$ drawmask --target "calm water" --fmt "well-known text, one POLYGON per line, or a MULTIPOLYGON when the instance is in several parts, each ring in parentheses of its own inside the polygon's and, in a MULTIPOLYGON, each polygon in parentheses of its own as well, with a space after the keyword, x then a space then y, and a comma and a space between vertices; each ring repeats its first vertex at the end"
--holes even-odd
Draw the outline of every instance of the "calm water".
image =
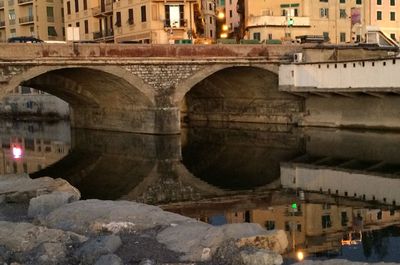
POLYGON ((230 124, 195 125, 182 131, 182 135, 161 136, 81 130, 71 130, 67 122, 49 124, 45 123, 0 122, 2 153, 1 173, 28 172, 33 177, 49 176, 65 178, 82 192, 82 197, 115 200, 133 200, 161 206, 165 209, 216 225, 229 223, 254 222, 268 229, 284 229, 291 244, 284 263, 291 264, 296 258, 296 253, 302 251, 307 259, 345 258, 356 261, 381 261, 400 262, 400 212, 397 206, 400 202, 400 134, 362 131, 344 131, 328 129, 303 129, 281 126, 244 125, 240 128, 230 124))

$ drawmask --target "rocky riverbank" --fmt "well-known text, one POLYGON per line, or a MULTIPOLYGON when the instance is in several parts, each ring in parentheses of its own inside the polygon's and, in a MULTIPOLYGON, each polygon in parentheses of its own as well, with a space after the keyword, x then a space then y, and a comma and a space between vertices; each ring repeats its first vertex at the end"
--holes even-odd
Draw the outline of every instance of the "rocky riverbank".
POLYGON ((118 201, 80 200, 80 192, 64 180, 47 178, 31 179, 26 175, 0 175, 0 263, 15 264, 143 264, 274 264, 282 264, 282 258, 280 254, 284 252, 288 243, 284 231, 268 232, 257 224, 233 224, 216 227, 176 214, 164 211, 157 207, 134 202, 118 201))

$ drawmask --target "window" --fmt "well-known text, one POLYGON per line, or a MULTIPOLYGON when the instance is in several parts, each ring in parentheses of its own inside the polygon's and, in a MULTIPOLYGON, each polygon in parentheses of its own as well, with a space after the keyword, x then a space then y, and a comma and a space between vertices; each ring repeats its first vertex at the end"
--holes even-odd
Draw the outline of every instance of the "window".
MULTIPOLYGON (((165 8, 165 13, 166 21, 165 23, 167 27, 181 27, 185 26, 184 13, 184 6, 182 5, 166 5, 165 8)), ((212 21, 212 19, 210 16, 210 21, 212 21)))
POLYGON ((211 39, 213 36, 213 32, 214 31, 210 30, 210 35, 211 39))
POLYGON ((89 32, 89 27, 88 20, 84 20, 84 26, 85 34, 88 34, 89 32))
POLYGON ((341 32, 340 35, 340 42, 346 42, 346 33, 345 32, 341 32))
POLYGON ((323 36, 326 41, 329 41, 330 40, 329 36, 329 32, 323 32, 323 36))
POLYGON ((253 35, 253 39, 256 40, 260 41, 261 40, 261 36, 260 32, 254 32, 253 35))
POLYGON ((382 20, 382 11, 377 11, 377 20, 382 20))
POLYGON ((49 26, 48 29, 48 36, 57 36, 56 30, 54 26, 49 26))
POLYGON ((323 229, 330 228, 332 225, 330 215, 324 215, 321 217, 322 227, 323 229))
POLYGON ((121 20, 121 12, 116 12, 116 20, 115 24, 117 27, 121 27, 121 23, 122 25, 121 20))
POLYGON ((275 228, 275 221, 272 221, 268 220, 265 222, 265 226, 266 230, 274 230, 275 228))
POLYGON ((54 17, 54 11, 53 7, 46 7, 47 15, 47 17, 54 17))
POLYGON ((347 212, 341 212, 341 225, 343 226, 347 226, 348 222, 347 212))
POLYGON ((231 18, 233 17, 233 13, 231 9, 229 12, 230 19, 231 18))
POLYGON ((390 12, 390 19, 391 21, 395 21, 396 20, 396 16, 395 12, 390 12))
POLYGON ((87 0, 83 0, 83 10, 87 10, 87 0))
POLYGON ((146 14, 146 6, 141 6, 141 22, 145 22, 147 21, 146 14))
POLYGON ((329 9, 327 8, 320 8, 320 16, 321 18, 325 17, 328 18, 329 16, 329 9))
POLYGON ((345 4, 346 2, 346 0, 340 0, 341 5, 342 4, 345 4))
POLYGON ((80 27, 80 22, 76 22, 76 27, 80 27))
POLYGON ((362 0, 356 0, 356 4, 361 5, 362 4, 362 0))
POLYGON ((377 0, 377 5, 382 5, 382 0, 377 0))
POLYGON ((129 9, 128 10, 128 24, 133 25, 134 23, 134 13, 132 8, 131 8, 129 9))
POLYGON ((79 12, 79 0, 75 0, 75 12, 79 12))
POLYGON ((340 16, 339 14, 340 18, 347 18, 346 9, 341 9, 339 10, 340 16))
POLYGON ((213 4, 211 3, 209 3, 209 10, 212 11, 213 9, 213 4))
POLYGON ((328 2, 328 0, 320 0, 320 2, 328 2))
POLYGON ((382 219, 382 211, 379 211, 377 214, 377 219, 380 220, 382 219))
POLYGON ((390 0, 390 4, 391 6, 395 6, 396 2, 395 4, 395 0, 390 0))
POLYGON ((396 34, 395 33, 391 33, 390 35, 391 39, 396 41, 396 34))
POLYGON ((209 19, 209 22, 212 26, 213 22, 212 24, 213 20, 211 16, 209 19))
POLYGON ((70 15, 71 13, 71 8, 70 1, 67 1, 67 14, 70 15))

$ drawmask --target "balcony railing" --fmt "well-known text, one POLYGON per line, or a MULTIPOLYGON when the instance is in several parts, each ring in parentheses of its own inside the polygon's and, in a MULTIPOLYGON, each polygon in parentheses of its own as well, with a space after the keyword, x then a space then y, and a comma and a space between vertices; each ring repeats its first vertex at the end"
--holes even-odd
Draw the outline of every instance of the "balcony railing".
MULTIPOLYGON (((261 26, 287 26, 288 24, 288 18, 285 16, 254 16, 248 18, 248 27, 261 26)), ((293 27, 300 26, 310 26, 310 18, 308 17, 292 17, 292 18, 294 22, 293 27)))
POLYGON ((4 7, 4 1, 0 1, 0 9, 3 9, 4 7))
POLYGON ((108 13, 112 13, 113 9, 113 2, 109 0, 106 0, 102 5, 92 8, 92 12, 93 16, 100 16, 104 15, 108 13))
POLYGON ((6 27, 5 26, 5 21, 0 21, 0 28, 6 27))
POLYGON ((47 17, 47 22, 54 22, 55 21, 54 17, 47 17))
POLYGON ((33 3, 33 0, 18 0, 18 4, 20 5, 33 3))
POLYGON ((93 34, 93 38, 94 40, 98 40, 110 38, 113 38, 114 35, 112 30, 106 30, 108 31, 104 31, 94 32, 93 34))
POLYGON ((23 17, 19 18, 19 23, 22 24, 33 23, 34 19, 34 17, 32 16, 26 16, 28 17, 23 17))
POLYGON ((9 21, 9 25, 15 25, 16 23, 15 19, 10 19, 9 21))

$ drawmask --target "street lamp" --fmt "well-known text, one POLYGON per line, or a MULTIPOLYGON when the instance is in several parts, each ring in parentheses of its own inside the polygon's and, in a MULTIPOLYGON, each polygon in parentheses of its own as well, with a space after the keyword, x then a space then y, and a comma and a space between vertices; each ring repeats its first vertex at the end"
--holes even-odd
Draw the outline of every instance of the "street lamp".
POLYGON ((221 11, 219 11, 217 15, 218 19, 222 20, 223 19, 225 18, 225 13, 221 11))

